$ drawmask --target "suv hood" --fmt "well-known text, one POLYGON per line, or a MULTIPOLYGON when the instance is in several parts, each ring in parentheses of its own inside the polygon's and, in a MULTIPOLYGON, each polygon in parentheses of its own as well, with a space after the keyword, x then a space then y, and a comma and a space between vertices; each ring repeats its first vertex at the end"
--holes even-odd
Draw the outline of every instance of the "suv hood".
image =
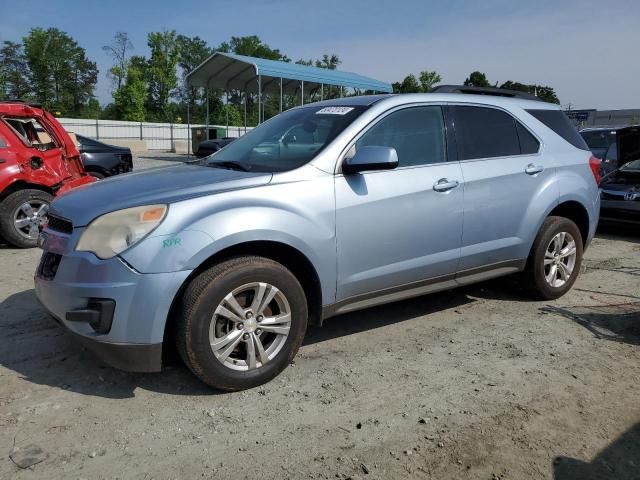
POLYGON ((254 173, 193 165, 179 165, 179 166, 163 168, 112 177, 92 184, 77 188, 57 198, 51 206, 51 212, 72 221, 74 227, 85 226, 100 215, 121 209, 144 205, 164 203, 168 204, 194 197, 203 196, 224 191, 254 187, 269 183, 272 177, 271 173, 258 172, 254 173))

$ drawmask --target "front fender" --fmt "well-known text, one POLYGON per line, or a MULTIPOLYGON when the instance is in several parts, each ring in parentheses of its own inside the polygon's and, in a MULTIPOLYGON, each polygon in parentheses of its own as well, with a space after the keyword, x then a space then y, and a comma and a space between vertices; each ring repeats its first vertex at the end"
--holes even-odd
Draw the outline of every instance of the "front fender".
POLYGON ((335 216, 331 184, 328 180, 327 185, 317 186, 308 182, 260 187, 248 190, 228 192, 204 198, 190 199, 170 206, 168 217, 158 231, 121 255, 132 267, 143 273, 159 273, 196 269, 215 254, 229 247, 248 242, 267 241, 284 244, 301 252, 315 268, 322 286, 324 304, 335 300, 336 271, 335 216), (295 205, 290 199, 296 199, 295 205))

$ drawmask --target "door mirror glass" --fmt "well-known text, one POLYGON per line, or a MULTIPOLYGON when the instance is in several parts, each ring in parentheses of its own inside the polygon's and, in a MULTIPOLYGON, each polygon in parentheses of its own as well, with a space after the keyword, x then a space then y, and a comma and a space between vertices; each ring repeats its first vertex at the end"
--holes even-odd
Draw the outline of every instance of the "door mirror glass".
POLYGON ((345 159, 342 165, 342 170, 344 174, 352 174, 366 171, 385 170, 395 169, 398 165, 398 156, 395 148, 383 146, 360 146, 353 157, 345 159))

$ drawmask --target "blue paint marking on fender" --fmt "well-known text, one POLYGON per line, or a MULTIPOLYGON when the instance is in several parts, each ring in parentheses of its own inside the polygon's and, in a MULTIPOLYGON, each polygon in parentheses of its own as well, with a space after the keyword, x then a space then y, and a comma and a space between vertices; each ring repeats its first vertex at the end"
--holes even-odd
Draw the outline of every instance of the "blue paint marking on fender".
POLYGON ((181 239, 178 237, 174 237, 176 238, 171 238, 163 240, 162 245, 163 243, 163 248, 175 247, 176 246, 181 246, 181 239))

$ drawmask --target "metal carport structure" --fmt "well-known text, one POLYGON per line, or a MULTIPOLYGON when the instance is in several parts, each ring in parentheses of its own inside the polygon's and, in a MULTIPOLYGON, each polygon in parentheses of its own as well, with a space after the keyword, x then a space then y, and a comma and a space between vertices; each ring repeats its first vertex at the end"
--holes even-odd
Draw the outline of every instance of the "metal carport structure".
MULTIPOLYGON (((377 93, 391 93, 393 88, 390 84, 354 73, 246 56, 228 53, 216 52, 187 75, 186 80, 188 87, 205 87, 207 98, 206 124, 209 125, 209 102, 208 93, 210 88, 220 88, 226 92, 228 101, 228 92, 233 89, 244 93, 244 122, 246 128, 246 116, 247 94, 257 94, 258 116, 258 123, 264 122, 264 108, 262 100, 263 93, 280 93, 280 111, 282 111, 282 99, 284 94, 293 95, 300 93, 301 104, 304 104, 304 92, 319 93, 323 100, 325 86, 340 86, 341 96, 344 87, 370 91, 377 93)), ((189 110, 186 118, 189 123, 189 110)))

